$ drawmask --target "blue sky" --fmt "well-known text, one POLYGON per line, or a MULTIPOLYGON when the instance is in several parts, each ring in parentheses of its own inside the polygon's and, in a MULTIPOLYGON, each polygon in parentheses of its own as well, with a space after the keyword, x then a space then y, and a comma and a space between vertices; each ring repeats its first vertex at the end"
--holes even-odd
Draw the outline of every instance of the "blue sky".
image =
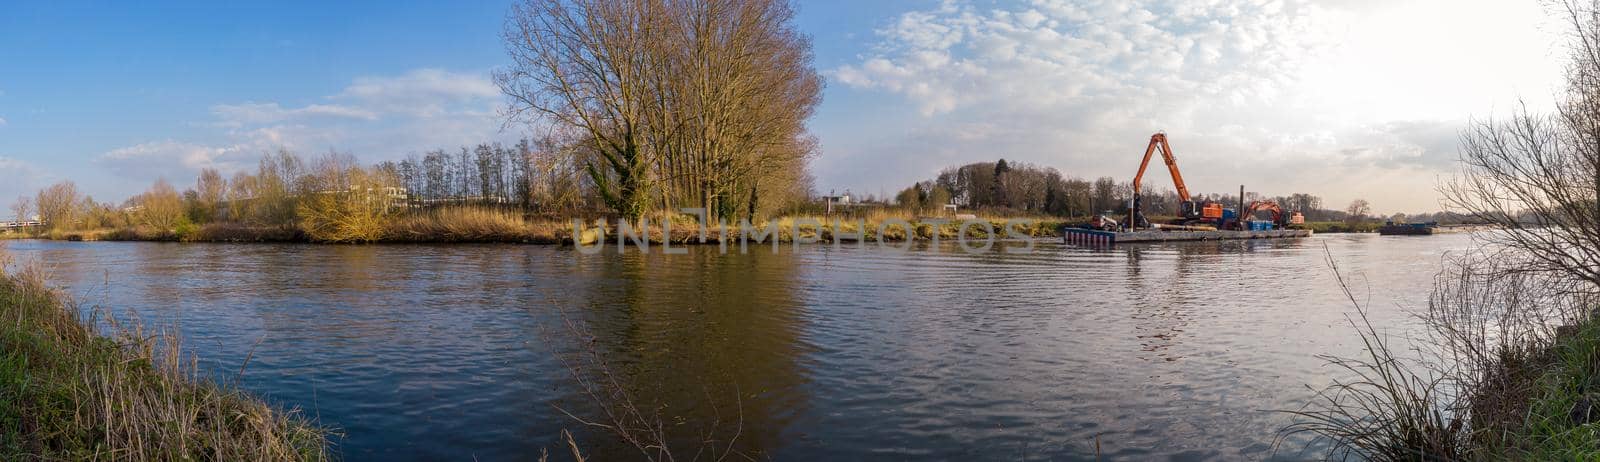
MULTIPOLYGON (((890 192, 954 164, 1002 157, 1052 167, 1074 176, 1128 176, 1149 132, 1168 130, 1192 188, 1226 192, 1242 182, 1272 195, 1301 191, 1321 194, 1333 203, 1366 196, 1381 211, 1435 210, 1433 186, 1454 156, 1454 135, 1467 117, 1504 111, 1518 95, 1540 104, 1552 94, 1560 60, 1538 7, 1495 2, 1260 1, 1214 5, 1204 1, 940 0, 874 1, 799 1, 798 27, 814 36, 818 68, 828 79, 827 96, 811 125, 824 150, 812 165, 820 191, 890 192), (1418 24, 1418 13, 1439 20, 1418 24)), ((506 61, 498 33, 510 2, 0 2, 0 204, 64 178, 103 201, 121 201, 161 177, 185 187, 201 167, 247 169, 263 151, 285 146, 309 156, 335 148, 374 162, 417 152, 521 136, 495 113, 501 102, 487 74, 506 61)))
MULTIPOLYGON (((497 35, 505 4, 372 2, 366 5, 323 2, 8 2, 0 5, 0 118, 0 155, 32 165, 21 179, 32 186, 62 178, 76 180, 81 188, 105 200, 118 200, 141 189, 152 179, 99 161, 109 151, 152 142, 220 143, 227 136, 211 125, 215 105, 269 100, 289 105, 310 104, 338 91, 360 76, 398 75, 421 67, 485 73, 502 57, 497 35)), ((6 202, 19 191, 1 186, 6 202)), ((172 177, 174 183, 186 183, 193 178, 172 177)))
MULTIPOLYGON (((175 153, 158 153, 111 163, 106 154, 136 146, 180 150, 186 147, 239 145, 217 114, 219 106, 272 103, 288 109, 324 103, 360 79, 396 79, 420 71, 483 79, 506 61, 499 34, 510 1, 452 2, 162 2, 7 2, 0 5, 0 141, 1 172, 0 204, 58 179, 71 179, 99 199, 119 201, 145 187, 158 175, 181 185, 192 181, 194 166, 152 165, 175 153)), ((802 4, 799 25, 815 36, 819 67, 838 66, 854 56, 854 47, 884 18, 927 2, 869 2, 865 8, 845 0, 802 4)), ((483 140, 510 139, 521 135, 515 127, 503 130, 497 120, 481 120, 466 136, 417 137, 410 140, 433 144, 379 145, 382 137, 353 133, 292 143, 299 150, 348 150, 369 161, 483 140)), ((224 166, 238 167, 270 145, 245 143, 244 152, 231 153, 224 166)), ((349 130, 383 132, 387 124, 375 123, 349 130)), ((824 126, 843 116, 818 120, 824 126)), ((824 109, 837 112, 842 103, 824 109)), ((851 91, 835 86, 832 93, 851 91)))

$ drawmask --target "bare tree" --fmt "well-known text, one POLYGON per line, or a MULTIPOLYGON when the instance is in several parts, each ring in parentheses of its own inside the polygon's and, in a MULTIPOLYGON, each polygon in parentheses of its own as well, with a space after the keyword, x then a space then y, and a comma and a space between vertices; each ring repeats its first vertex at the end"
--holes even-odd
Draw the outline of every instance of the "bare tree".
POLYGON ((1572 58, 1566 70, 1566 90, 1553 115, 1535 114, 1522 105, 1508 118, 1476 121, 1462 133, 1460 154, 1463 171, 1453 180, 1441 186, 1447 208, 1504 230, 1481 235, 1489 242, 1520 250, 1517 254, 1528 260, 1520 270, 1569 274, 1600 285, 1600 177, 1600 9, 1595 2, 1571 1, 1563 3, 1571 31, 1569 38, 1572 58))
POLYGON ((203 222, 217 219, 221 214, 221 206, 228 191, 228 186, 226 181, 218 171, 212 168, 204 168, 201 172, 196 182, 197 204, 199 215, 198 220, 203 222))
POLYGON ((585 159, 589 178, 604 203, 626 216, 637 216, 656 198, 664 209, 676 205, 703 207, 722 217, 746 214, 810 193, 806 161, 816 150, 816 142, 806 132, 805 124, 820 101, 822 80, 813 67, 810 41, 793 26, 794 10, 787 0, 708 0, 683 2, 660 0, 526 0, 513 9, 504 37, 514 65, 495 76, 503 92, 510 96, 512 120, 552 122, 555 131, 569 130, 574 152, 585 159))
POLYGON ((162 230, 170 230, 176 227, 182 218, 184 211, 183 200, 174 188, 162 178, 156 182, 149 190, 133 199, 138 211, 134 214, 140 224, 147 225, 162 230))
POLYGON ((299 157, 286 150, 280 150, 276 154, 266 155, 260 160, 252 192, 254 197, 250 201, 249 221, 257 224, 270 225, 286 225, 294 223, 296 216, 296 194, 301 193, 306 185, 303 180, 304 166, 299 157))
POLYGON ((1118 209, 1120 201, 1117 196, 1117 186, 1115 180, 1110 177, 1100 177, 1093 184, 1093 201, 1091 213, 1099 213, 1105 211, 1118 209))
POLYGON ((597 157, 587 168, 606 203, 624 216, 635 217, 642 213, 648 186, 645 140, 645 110, 651 96, 646 78, 651 61, 649 54, 657 51, 650 42, 660 38, 660 2, 621 0, 528 0, 513 7, 504 35, 513 64, 510 68, 496 73, 495 78, 502 91, 512 99, 509 116, 514 120, 549 120, 558 125, 581 130, 584 142, 597 157))
POLYGON ((246 172, 237 172, 228 183, 227 196, 227 208, 229 221, 242 222, 247 219, 250 211, 249 204, 254 198, 257 182, 255 177, 246 172))
POLYGON ((32 202, 32 198, 25 196, 21 196, 16 199, 11 208, 14 214, 15 220, 19 222, 24 222, 29 221, 33 210, 32 202))
POLYGON ((306 177, 308 185, 298 202, 298 214, 308 235, 316 240, 331 242, 373 242, 382 238, 387 221, 395 209, 393 192, 398 184, 398 179, 385 169, 360 167, 354 157, 346 154, 330 153, 316 161, 313 172, 306 177))
POLYGON ((793 26, 794 8, 785 0, 709 0, 679 3, 677 28, 683 44, 676 57, 686 76, 686 97, 678 104, 679 111, 693 116, 686 122, 689 134, 688 154, 701 156, 699 162, 692 162, 699 184, 690 184, 689 195, 698 197, 698 204, 725 218, 757 208, 764 183, 794 181, 783 173, 802 171, 815 146, 803 126, 821 100, 822 81, 813 68, 810 40, 793 26))
POLYGON ((77 219, 80 197, 75 184, 69 181, 63 181, 52 185, 39 192, 35 201, 35 205, 46 229, 70 229, 74 226, 77 219))
POLYGON ((1361 222, 1370 212, 1370 204, 1367 200, 1358 198, 1354 200, 1346 207, 1345 211, 1347 215, 1347 220, 1351 222, 1361 222))

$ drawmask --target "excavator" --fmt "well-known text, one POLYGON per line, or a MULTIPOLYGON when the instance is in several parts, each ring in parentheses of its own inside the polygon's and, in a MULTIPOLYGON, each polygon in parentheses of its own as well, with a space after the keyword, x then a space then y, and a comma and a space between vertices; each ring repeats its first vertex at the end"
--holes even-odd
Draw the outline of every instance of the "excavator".
POLYGON ((1178 225, 1188 226, 1197 225, 1218 225, 1223 218, 1223 205, 1213 201, 1196 202, 1192 199, 1182 178, 1174 156, 1165 134, 1158 132, 1151 137, 1138 171, 1132 183, 1132 202, 1128 215, 1121 224, 1124 229, 1135 229, 1152 227, 1143 214, 1140 193, 1142 186, 1142 178, 1154 153, 1159 150, 1174 182, 1178 197, 1181 202, 1178 214, 1181 218, 1178 225))
POLYGON ((1278 203, 1271 201, 1258 201, 1252 202, 1244 208, 1244 212, 1238 215, 1239 219, 1229 223, 1229 228, 1244 230, 1248 227, 1247 222, 1252 219, 1258 211, 1267 211, 1271 213, 1271 223, 1280 230, 1294 226, 1304 225, 1305 221, 1303 213, 1297 211, 1285 213, 1278 203))

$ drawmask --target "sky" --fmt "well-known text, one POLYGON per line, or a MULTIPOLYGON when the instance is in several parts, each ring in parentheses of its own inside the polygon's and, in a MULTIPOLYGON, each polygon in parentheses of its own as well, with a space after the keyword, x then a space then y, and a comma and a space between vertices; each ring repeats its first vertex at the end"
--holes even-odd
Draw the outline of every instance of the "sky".
MULTIPOLYGON (((1332 208, 1365 197, 1379 213, 1438 211, 1437 185, 1454 174, 1458 133, 1470 120, 1504 116, 1521 103, 1536 111, 1549 110, 1561 85, 1563 28, 1538 1, 1232 0, 801 0, 795 26, 813 37, 818 71, 828 80, 823 101, 810 125, 822 148, 812 165, 819 193, 891 194, 948 166, 999 159, 1056 168, 1069 177, 1130 179, 1151 133, 1166 131, 1190 189, 1197 192, 1254 191, 1270 195, 1316 193, 1332 208)), ((372 162, 484 142, 511 142, 529 130, 502 117, 505 102, 489 75, 508 62, 499 36, 511 1, 409 2, 175 2, 0 1, 0 205, 64 179, 103 202, 118 203, 162 178, 186 188, 201 168, 250 169, 262 153, 284 148, 309 156, 336 149, 372 162)))

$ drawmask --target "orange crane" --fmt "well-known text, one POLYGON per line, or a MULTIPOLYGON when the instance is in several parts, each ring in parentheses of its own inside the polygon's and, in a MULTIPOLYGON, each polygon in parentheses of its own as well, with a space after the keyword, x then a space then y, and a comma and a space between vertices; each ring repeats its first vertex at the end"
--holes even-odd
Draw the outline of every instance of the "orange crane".
POLYGON ((1148 227, 1149 223, 1142 215, 1140 193, 1142 186, 1142 178, 1154 153, 1160 151, 1173 179, 1181 203, 1179 213, 1185 224, 1201 222, 1216 223, 1223 218, 1223 208, 1221 204, 1209 201, 1198 203, 1193 201, 1182 178, 1173 153, 1164 133, 1158 132, 1151 137, 1139 169, 1132 183, 1132 203, 1124 226, 1130 228, 1148 227))
POLYGON ((1245 222, 1251 220, 1258 211, 1267 211, 1271 213, 1271 221, 1273 225, 1283 229, 1292 226, 1304 225, 1305 221, 1303 213, 1299 211, 1293 211, 1286 214, 1279 204, 1273 201, 1265 201, 1259 200, 1250 203, 1239 216, 1236 225, 1241 228, 1247 228, 1245 222))

